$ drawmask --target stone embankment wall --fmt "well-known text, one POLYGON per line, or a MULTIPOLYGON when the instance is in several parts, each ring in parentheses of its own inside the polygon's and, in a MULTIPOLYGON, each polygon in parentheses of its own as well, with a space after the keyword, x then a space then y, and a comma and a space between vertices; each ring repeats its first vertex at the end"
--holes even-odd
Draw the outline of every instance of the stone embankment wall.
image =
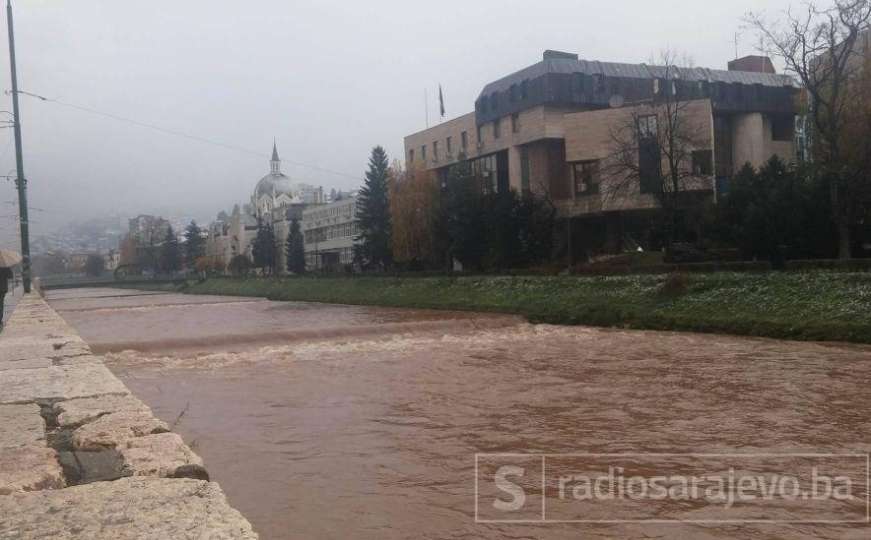
POLYGON ((211 539, 257 538, 247 520, 229 505, 219 486, 210 480, 202 461, 166 423, 160 420, 115 377, 70 326, 37 294, 23 296, 0 336, 0 540, 33 538, 84 539, 170 538, 211 539))

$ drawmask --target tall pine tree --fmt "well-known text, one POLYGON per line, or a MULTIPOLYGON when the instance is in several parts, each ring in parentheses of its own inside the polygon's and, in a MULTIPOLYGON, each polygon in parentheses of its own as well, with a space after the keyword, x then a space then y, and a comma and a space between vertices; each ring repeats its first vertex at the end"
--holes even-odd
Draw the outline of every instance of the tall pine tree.
POLYGON ((487 250, 487 232, 488 226, 485 201, 482 191, 482 180, 472 172, 471 164, 463 155, 460 161, 449 169, 442 208, 441 231, 442 242, 447 245, 450 259, 459 261, 465 270, 482 270, 487 250))
POLYGON ((184 235, 185 241, 185 252, 187 263, 189 268, 195 268, 196 260, 205 255, 205 241, 202 235, 202 230, 195 221, 191 221, 191 223, 186 227, 184 235))
POLYGON ((297 274, 301 274, 305 272, 305 264, 304 239, 298 219, 293 219, 290 228, 286 243, 287 265, 288 271, 297 274))
POLYGON ((182 263, 182 254, 178 239, 172 227, 169 227, 165 238, 161 248, 160 266, 163 273, 171 274, 176 272, 181 269, 182 263))
POLYGON ((273 274, 277 266, 277 249, 274 231, 272 225, 258 220, 258 224, 257 233, 252 246, 253 252, 254 266, 261 269, 262 273, 265 275, 273 274))
POLYGON ((366 180, 357 198, 357 216, 359 231, 358 239, 361 243, 357 250, 357 257, 364 266, 380 269, 384 269, 390 265, 392 260, 390 212, 388 198, 388 188, 389 166, 387 153, 381 146, 377 146, 372 150, 369 162, 369 169, 366 173, 366 180))

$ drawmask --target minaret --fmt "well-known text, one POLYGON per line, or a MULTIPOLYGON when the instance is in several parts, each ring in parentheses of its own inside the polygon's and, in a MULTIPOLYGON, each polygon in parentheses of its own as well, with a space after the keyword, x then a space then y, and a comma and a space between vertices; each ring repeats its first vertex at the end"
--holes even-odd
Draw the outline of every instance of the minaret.
POLYGON ((276 175, 281 175, 281 161, 278 154, 276 144, 274 140, 272 156, 271 161, 271 174, 276 175))

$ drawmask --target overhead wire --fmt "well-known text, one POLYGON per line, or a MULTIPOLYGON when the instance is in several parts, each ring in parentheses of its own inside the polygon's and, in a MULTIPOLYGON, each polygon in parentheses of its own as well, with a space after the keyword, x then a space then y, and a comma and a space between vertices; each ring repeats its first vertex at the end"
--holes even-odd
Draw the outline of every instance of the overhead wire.
MULTIPOLYGON (((26 91, 18 90, 19 94, 31 97, 43 102, 54 103, 64 107, 100 116, 120 122, 129 124, 201 143, 260 157, 269 157, 269 154, 252 150, 247 148, 214 140, 204 137, 153 124, 84 106, 75 104, 26 91)), ((285 163, 325 173, 362 181, 362 177, 316 165, 293 160, 283 159, 285 163)))

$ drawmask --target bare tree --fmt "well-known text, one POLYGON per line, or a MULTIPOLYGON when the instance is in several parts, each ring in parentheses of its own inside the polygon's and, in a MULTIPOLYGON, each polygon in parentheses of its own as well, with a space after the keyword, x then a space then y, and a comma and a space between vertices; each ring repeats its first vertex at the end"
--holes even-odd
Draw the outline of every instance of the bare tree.
POLYGON ((838 232, 838 258, 850 258, 851 234, 850 229, 863 194, 868 190, 868 164, 844 159, 845 134, 849 131, 851 99, 851 89, 861 77, 867 51, 861 47, 862 32, 868 29, 871 18, 871 0, 834 0, 832 7, 822 8, 812 2, 807 3, 799 14, 788 10, 781 21, 770 23, 761 14, 751 13, 746 18, 747 23, 761 35, 763 53, 781 59, 788 71, 798 78, 808 95, 808 113, 812 130, 813 160, 829 187, 831 210, 838 232))
POLYGON ((607 180, 603 183, 603 196, 611 203, 624 199, 630 199, 640 193, 650 193, 660 206, 666 251, 670 252, 678 227, 678 211, 685 199, 686 191, 700 188, 701 177, 693 166, 693 151, 711 148, 710 127, 697 120, 694 108, 698 106, 688 84, 681 79, 681 69, 675 65, 676 54, 664 51, 660 59, 661 68, 655 68, 659 75, 654 81, 654 97, 649 101, 633 106, 626 120, 613 127, 610 134, 611 154, 604 160, 602 173, 607 180))
POLYGON ((392 229, 391 239, 393 254, 396 261, 405 264, 416 264, 437 266, 445 259, 440 251, 436 231, 436 224, 440 211, 441 200, 439 183, 434 173, 419 165, 403 170, 400 163, 394 162, 390 170, 389 201, 392 229))

